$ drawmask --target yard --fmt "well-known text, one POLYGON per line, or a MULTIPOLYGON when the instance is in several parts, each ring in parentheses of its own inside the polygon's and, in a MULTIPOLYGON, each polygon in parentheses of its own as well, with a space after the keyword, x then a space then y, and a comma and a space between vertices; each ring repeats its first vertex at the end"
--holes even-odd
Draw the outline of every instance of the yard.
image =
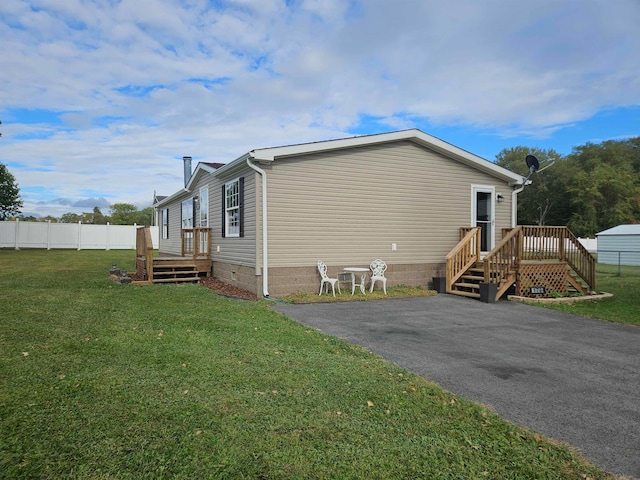
POLYGON ((640 325, 640 298, 638 294, 640 290, 640 267, 635 266, 621 266, 619 270, 617 265, 596 264, 597 291, 612 293, 613 297, 604 301, 590 302, 578 302, 571 304, 547 304, 546 307, 563 311, 569 313, 621 323, 640 325))
MULTIPOLYGON (((614 478, 589 464, 569 448, 504 421, 483 406, 459 398, 365 350, 298 324, 270 309, 270 301, 252 302, 226 298, 198 285, 120 285, 107 279, 111 264, 133 271, 132 251, 88 251, 0 250, 0 288, 3 304, 0 314, 0 478, 305 478, 501 478, 593 479, 614 478)), ((601 281, 598 288, 625 297, 627 288, 638 289, 638 278, 630 275, 601 281)), ((627 317, 628 305, 615 309, 627 317)))

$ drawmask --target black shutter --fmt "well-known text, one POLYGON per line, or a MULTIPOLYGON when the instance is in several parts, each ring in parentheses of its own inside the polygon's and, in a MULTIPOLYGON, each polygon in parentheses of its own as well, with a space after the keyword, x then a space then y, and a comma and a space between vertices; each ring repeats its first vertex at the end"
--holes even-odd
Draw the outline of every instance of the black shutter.
POLYGON ((225 216, 226 209, 225 207, 226 205, 226 187, 223 183, 222 187, 222 191, 221 212, 221 237, 223 238, 226 236, 225 229, 226 214, 225 216))
POLYGON ((240 231, 239 236, 244 238, 244 177, 240 177, 239 182, 239 229, 240 231))

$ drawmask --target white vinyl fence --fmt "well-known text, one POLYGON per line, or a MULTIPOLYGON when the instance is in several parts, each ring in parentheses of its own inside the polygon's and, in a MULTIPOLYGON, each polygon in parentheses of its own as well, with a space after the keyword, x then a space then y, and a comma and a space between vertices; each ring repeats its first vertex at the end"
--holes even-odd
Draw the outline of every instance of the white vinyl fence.
MULTIPOLYGON (((76 223, 27 222, 19 221, 0 221, 0 248, 6 248, 75 249, 79 250, 86 249, 136 249, 136 225, 97 225, 76 223)), ((158 248, 159 226, 152 226, 150 229, 154 248, 158 248)))
POLYGON ((596 253, 598 248, 596 247, 598 246, 597 242, 597 238, 578 238, 578 240, 591 254, 596 253))

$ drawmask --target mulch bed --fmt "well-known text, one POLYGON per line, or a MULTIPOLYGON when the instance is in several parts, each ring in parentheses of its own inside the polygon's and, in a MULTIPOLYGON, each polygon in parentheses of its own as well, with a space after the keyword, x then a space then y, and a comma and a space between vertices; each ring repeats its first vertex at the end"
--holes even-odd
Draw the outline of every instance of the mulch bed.
MULTIPOLYGON (((218 279, 213 277, 202 277, 199 282, 201 285, 214 291, 220 295, 227 297, 243 299, 246 300, 257 301, 258 297, 253 293, 225 283, 218 279)), ((144 282, 144 276, 136 273, 129 273, 127 276, 131 278, 132 281, 137 281, 144 282)), ((117 281, 117 278, 113 279, 117 281)))
POLYGON ((228 297, 237 298, 248 300, 257 301, 258 299, 256 295, 252 293, 234 286, 225 283, 214 277, 205 277, 200 279, 200 284, 205 287, 210 289, 221 295, 228 297))

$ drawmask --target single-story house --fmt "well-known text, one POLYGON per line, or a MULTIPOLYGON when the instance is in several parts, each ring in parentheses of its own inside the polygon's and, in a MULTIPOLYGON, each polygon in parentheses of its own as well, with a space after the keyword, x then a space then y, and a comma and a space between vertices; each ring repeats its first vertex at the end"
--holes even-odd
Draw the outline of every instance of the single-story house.
POLYGON ((628 224, 626 225, 620 225, 603 231, 596 234, 597 242, 598 262, 605 264, 640 266, 640 224, 628 224))
POLYGON ((372 260, 379 258, 386 261, 388 285, 429 285, 432 278, 444 276, 445 257, 461 238, 461 227, 481 227, 481 251, 490 252, 505 230, 516 226, 517 194, 522 190, 524 178, 489 161, 416 129, 252 150, 226 164, 199 163, 191 173, 191 157, 185 157, 185 185, 183 189, 154 203, 160 228, 159 254, 180 256, 184 252, 182 231, 197 228, 210 229, 207 250, 210 254, 211 273, 221 280, 263 296, 278 296, 302 291, 313 292, 319 289, 318 259, 327 263, 331 277, 346 267, 368 267, 372 260))

